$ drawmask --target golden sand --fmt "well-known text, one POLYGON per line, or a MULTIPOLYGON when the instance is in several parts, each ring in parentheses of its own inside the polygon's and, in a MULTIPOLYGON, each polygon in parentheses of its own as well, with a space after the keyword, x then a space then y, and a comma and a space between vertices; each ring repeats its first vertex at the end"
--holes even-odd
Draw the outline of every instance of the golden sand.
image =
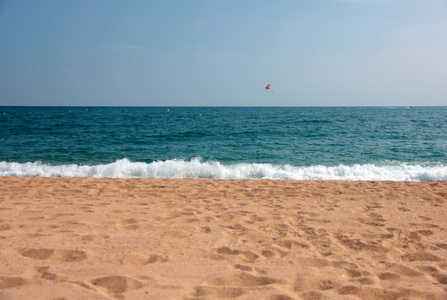
POLYGON ((447 182, 379 182, 158 179, 26 178, 0 177, 0 299, 279 299, 447 299, 447 182))

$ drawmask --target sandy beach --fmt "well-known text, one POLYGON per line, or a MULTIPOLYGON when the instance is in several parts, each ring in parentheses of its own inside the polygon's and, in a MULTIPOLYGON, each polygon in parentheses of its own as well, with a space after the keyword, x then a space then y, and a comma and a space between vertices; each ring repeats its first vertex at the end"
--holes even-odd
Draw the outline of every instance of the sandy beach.
POLYGON ((385 182, 317 181, 151 179, 35 178, 0 177, 0 299, 297 299, 447 299, 447 182, 385 182))

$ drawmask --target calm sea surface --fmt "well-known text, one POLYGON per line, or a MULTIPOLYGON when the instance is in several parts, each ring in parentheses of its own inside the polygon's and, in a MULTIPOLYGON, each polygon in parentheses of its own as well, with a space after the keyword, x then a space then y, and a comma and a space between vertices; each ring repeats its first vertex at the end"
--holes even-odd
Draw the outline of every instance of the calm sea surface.
POLYGON ((235 178, 308 179, 425 181, 430 180, 447 180, 447 107, 203 107, 0 107, 0 176, 90 177, 219 178, 224 179, 235 178))

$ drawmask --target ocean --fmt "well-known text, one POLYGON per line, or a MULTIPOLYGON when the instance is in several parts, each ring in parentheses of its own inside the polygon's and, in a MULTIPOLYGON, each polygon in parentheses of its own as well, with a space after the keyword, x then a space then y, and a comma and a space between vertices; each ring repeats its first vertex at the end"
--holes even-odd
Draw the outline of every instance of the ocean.
POLYGON ((0 176, 81 177, 110 178, 186 178, 304 180, 447 181, 447 107, 14 107, 0 107, 0 176))

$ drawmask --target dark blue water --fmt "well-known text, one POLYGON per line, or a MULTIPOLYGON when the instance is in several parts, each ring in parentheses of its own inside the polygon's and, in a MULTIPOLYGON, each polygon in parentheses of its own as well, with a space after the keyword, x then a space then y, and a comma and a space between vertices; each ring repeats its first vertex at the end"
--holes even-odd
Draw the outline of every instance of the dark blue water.
POLYGON ((104 177, 162 177, 229 178, 319 179, 416 180, 447 180, 447 107, 202 107, 90 107, 86 108, 74 107, 0 107, 0 176, 81 176, 104 177))

